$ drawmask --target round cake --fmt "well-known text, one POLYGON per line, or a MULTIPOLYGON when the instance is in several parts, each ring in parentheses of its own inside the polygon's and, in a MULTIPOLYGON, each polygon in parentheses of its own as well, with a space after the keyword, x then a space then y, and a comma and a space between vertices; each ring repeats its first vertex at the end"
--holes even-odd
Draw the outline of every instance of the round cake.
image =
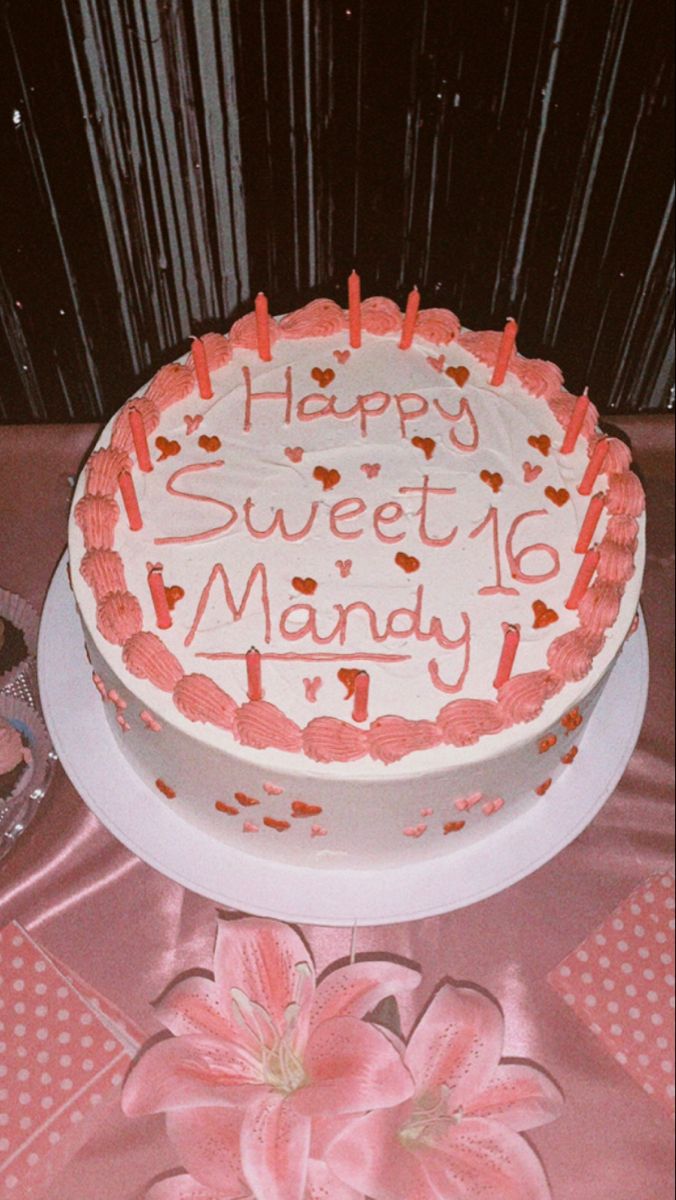
POLYGON ((323 299, 274 321, 263 300, 228 332, 195 339, 188 359, 168 365, 105 428, 76 485, 69 532, 71 579, 97 687, 120 749, 158 798, 220 839, 254 855, 312 866, 370 868, 455 852, 492 832, 546 797, 552 782, 574 762, 591 711, 636 617, 644 560, 644 495, 625 443, 602 433, 590 398, 567 393, 558 367, 519 355, 514 321, 501 332, 468 332, 447 309, 420 310, 414 292, 405 314, 387 298, 358 299, 351 287, 349 311, 323 299))

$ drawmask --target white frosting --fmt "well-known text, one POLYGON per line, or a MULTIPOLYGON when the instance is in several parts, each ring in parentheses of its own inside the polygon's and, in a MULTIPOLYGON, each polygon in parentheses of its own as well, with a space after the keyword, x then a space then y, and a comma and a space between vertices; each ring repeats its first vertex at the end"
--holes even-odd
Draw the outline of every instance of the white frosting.
MULTIPOLYGON (((440 351, 417 340, 409 351, 399 351, 396 338, 363 335, 363 347, 341 362, 349 337, 343 332, 331 337, 275 342, 270 363, 261 363, 255 351, 237 349, 230 364, 211 373, 214 399, 203 402, 196 392, 166 410, 150 441, 154 470, 133 475, 145 528, 133 534, 121 513, 114 544, 124 563, 128 590, 141 602, 144 630, 157 627, 146 575, 148 562, 162 562, 164 583, 184 590, 162 639, 186 673, 205 673, 240 706, 247 701, 246 651, 253 645, 261 651, 264 697, 302 728, 319 715, 352 722, 352 703, 337 672, 346 667, 369 671, 369 722, 388 715, 431 721, 454 698, 495 699, 494 681, 507 622, 520 626, 521 638, 513 675, 545 670, 551 639, 577 627, 578 616, 564 607, 582 561, 573 550, 589 501, 576 491, 588 461, 587 442, 581 437, 573 454, 561 456, 562 429, 543 400, 528 395, 512 374, 501 388, 490 387, 491 371, 454 343, 440 351), (289 532, 312 526, 302 540, 252 536, 244 521, 247 507, 255 529, 266 530, 281 507, 289 532), (291 372, 291 421, 285 424, 286 400, 252 399, 250 431, 246 427, 247 370, 252 393, 284 393, 291 372), (551 627, 534 629, 533 602, 541 601, 559 617, 551 627), (376 536, 373 514, 393 515, 401 505, 401 518, 380 528, 399 542, 385 543, 376 536), (427 637, 393 636, 408 627, 420 595, 419 627, 427 637), (179 452, 158 463, 157 437, 179 444, 179 452), (467 367, 469 378, 461 387, 444 373, 448 367, 467 367), (340 475, 328 490, 313 474, 318 467, 340 475), (417 558, 420 569, 408 573, 395 561, 400 553, 417 558), (528 442, 543 434, 552 441, 549 456, 528 442), (315 581, 313 595, 300 594, 293 579, 315 581), (330 396, 336 413, 309 420, 300 419, 328 408, 330 396), (496 492, 481 474, 487 472, 503 477, 496 492), (425 522, 420 512, 425 477, 429 491, 425 522), (433 439, 431 458, 413 439, 433 439), (317 369, 334 373, 323 387, 315 379, 317 369), (189 434, 185 417, 203 417, 189 434), (497 585, 498 562, 502 594, 483 594, 497 585), (346 609, 343 632, 330 637, 346 609), (224 577, 232 593, 231 608, 225 601, 224 577), (408 421, 401 418, 419 407, 426 410, 408 421), (450 545, 424 543, 451 537, 450 545), (526 550, 537 542, 552 549, 526 550), (213 586, 201 605, 209 578, 213 586)), ((281 772, 319 794, 332 780, 349 786, 385 782, 390 791, 432 773, 431 788, 445 793, 454 782, 439 773, 491 763, 496 787, 501 779, 501 755, 522 752, 530 757, 541 734, 592 691, 617 653, 636 608, 642 572, 642 548, 617 621, 589 676, 547 701, 539 718, 460 748, 448 745, 415 752, 388 766, 368 756, 351 763, 317 764, 301 754, 244 747, 225 729, 188 720, 178 712, 170 694, 128 674, 120 650, 97 631, 95 601, 77 569, 84 549, 79 527, 71 520, 70 543, 75 594, 99 669, 170 732, 189 739, 197 754, 189 769, 199 773, 199 748, 216 750, 239 770, 281 772)), ((172 779, 171 747, 148 769, 150 734, 132 753, 133 726, 121 739, 140 771, 172 779)), ((600 541, 608 518, 603 514, 596 536, 600 541)), ((378 817, 369 820, 377 844, 378 817)), ((208 803, 208 821, 221 831, 208 803)), ((98 444, 109 445, 110 425, 98 444)), ((524 794, 519 778, 513 793, 524 794)))

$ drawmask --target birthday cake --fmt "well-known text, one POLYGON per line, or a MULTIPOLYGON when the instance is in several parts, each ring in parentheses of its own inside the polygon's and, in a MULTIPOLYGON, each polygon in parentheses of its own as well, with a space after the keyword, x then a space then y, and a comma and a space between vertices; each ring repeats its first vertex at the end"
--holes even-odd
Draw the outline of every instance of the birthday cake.
POLYGON ((644 495, 625 443, 603 434, 589 396, 568 394, 557 366, 518 354, 514 321, 501 332, 471 332, 447 309, 421 309, 414 291, 404 313, 387 298, 361 299, 352 276, 348 311, 325 299, 278 319, 270 318, 264 298, 224 336, 213 332, 194 342, 188 358, 168 365, 106 426, 77 483, 69 530, 71 579, 97 689, 122 753, 160 800, 219 839, 254 855, 308 865, 366 868, 458 852, 546 798, 552 782, 575 761, 590 715, 636 617, 644 560, 644 495))

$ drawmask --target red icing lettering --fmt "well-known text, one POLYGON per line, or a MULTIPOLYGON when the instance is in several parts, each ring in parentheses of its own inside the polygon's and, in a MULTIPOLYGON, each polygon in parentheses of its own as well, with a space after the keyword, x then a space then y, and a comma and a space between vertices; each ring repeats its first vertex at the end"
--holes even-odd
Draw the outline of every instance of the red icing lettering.
POLYGON ((229 503, 210 496, 180 491, 176 487, 176 482, 185 475, 221 468, 225 465, 223 460, 215 460, 210 462, 197 463, 182 467, 172 474, 166 485, 167 492, 172 496, 202 503, 212 504, 228 511, 229 519, 225 524, 194 534, 179 536, 168 536, 155 539, 155 544, 159 545, 176 544, 191 544, 211 539, 227 532, 238 519, 237 510, 229 503))
POLYGON ((333 505, 330 511, 329 522, 331 531, 335 537, 345 540, 356 540, 363 535, 364 530, 360 529, 349 531, 341 530, 338 523, 353 521, 363 514, 367 509, 365 502, 358 497, 344 499, 333 505))
POLYGON ((498 510, 492 505, 485 519, 470 535, 470 539, 476 539, 490 525, 492 525, 493 545, 495 568, 496 584, 479 588, 478 595, 518 595, 518 589, 504 587, 502 580, 499 523, 499 517, 498 510))
POLYGON ((287 527, 284 511, 280 508, 276 510, 271 524, 264 530, 258 530, 252 525, 251 518, 254 501, 249 496, 244 504, 243 510, 245 524, 248 532, 253 538, 261 540, 273 536, 278 530, 283 540, 290 542, 297 542, 307 537, 312 529, 319 509, 319 502, 312 502, 309 516, 304 526, 296 532, 290 532, 287 527))
POLYGON ((514 539, 518 530, 523 522, 530 518, 549 515, 546 509, 541 509, 520 514, 513 522, 507 537, 506 548, 508 560, 512 577, 522 583, 535 584, 545 582, 557 576, 560 570, 560 557, 556 549, 546 543, 538 543, 525 547, 516 554, 514 550, 514 539), (545 573, 527 575, 522 568, 522 563, 526 556, 535 552, 540 552, 547 555, 552 561, 552 568, 545 573))
POLYGON ((293 396, 292 389, 292 367, 286 368, 285 377, 286 386, 284 391, 278 392, 265 392, 253 393, 251 385, 251 371, 245 365, 242 369, 246 390, 244 432, 250 432, 252 427, 252 409, 254 401, 262 401, 283 400, 285 404, 285 410, 284 425, 291 425, 293 396))
POLYGON ((368 418, 381 415, 389 408, 391 400, 390 395, 383 392, 377 391, 357 397, 357 409, 360 415, 360 428, 362 437, 366 437, 368 433, 368 418))
MULTIPOLYGON (((294 604, 285 609, 279 620, 279 632, 286 641, 298 641, 308 637, 316 644, 324 645, 337 641, 341 646, 346 643, 352 618, 361 615, 367 620, 369 638, 376 643, 413 637, 419 642, 434 641, 445 650, 455 650, 469 642, 469 619, 463 614, 464 633, 458 640, 448 637, 441 618, 435 615, 430 616, 428 627, 424 629, 422 613, 424 598, 424 584, 417 587, 414 607, 399 607, 391 611, 381 622, 373 608, 365 602, 357 601, 345 606, 337 603, 333 606, 339 618, 329 633, 325 635, 320 634, 317 625, 317 612, 311 604, 294 604)), ((309 661, 313 656, 302 656, 309 661)))
POLYGON ((462 690, 469 672, 471 660, 471 623, 468 614, 463 612, 461 616, 463 623, 464 631, 461 637, 455 641, 445 643, 447 649, 464 649, 464 659, 461 671, 455 683, 449 684, 442 680, 438 659, 432 659, 428 664, 428 672, 433 685, 440 691, 446 694, 456 694, 462 690))
POLYGON ((397 502, 388 502, 378 506, 374 511, 373 521, 376 537, 382 542, 389 544, 394 544, 403 540, 406 536, 405 532, 389 535, 383 531, 382 526, 393 525, 404 517, 404 508, 397 502))
POLYGON ((463 396, 457 413, 451 413, 443 407, 439 400, 435 399, 434 404, 442 418, 454 424, 466 419, 469 424, 471 435, 471 441, 461 441, 453 427, 449 432, 449 437, 452 444, 459 451, 465 453, 473 453, 479 447, 479 432, 478 425, 468 401, 463 396))
POLYGON ((419 395, 415 393, 402 393, 404 394, 395 395, 394 399, 398 411, 400 428, 402 438, 407 438, 407 422, 414 420, 419 417, 425 416, 429 410, 429 402, 419 395))
POLYGON ((191 645, 204 615, 211 595, 212 588, 217 578, 220 578, 223 584, 226 605, 233 621, 239 621, 243 617, 256 581, 260 579, 261 589, 261 601, 265 623, 265 643, 271 642, 271 623, 269 594, 266 568, 262 563, 258 563, 252 568, 241 603, 237 606, 230 584, 228 574, 220 562, 213 567, 208 580, 201 594, 191 628, 184 642, 186 647, 191 645))
POLYGON ((399 494, 407 494, 422 495, 421 505, 416 514, 420 517, 419 534, 420 540, 426 545, 432 547, 444 547, 450 545, 454 540, 458 531, 458 526, 454 527, 450 534, 443 537, 433 537, 427 529, 429 501, 431 496, 453 496, 457 493, 457 488, 439 488, 431 487, 429 483, 429 476, 424 475, 422 487, 399 487, 399 494))
POLYGON ((297 641, 309 636, 317 644, 328 644, 335 640, 339 634, 341 623, 340 617, 334 628, 329 635, 324 637, 319 634, 316 623, 317 615, 316 610, 310 604, 295 604, 286 608, 282 613, 279 620, 279 630, 282 637, 288 641, 297 641), (300 618, 302 624, 298 624, 300 618))
POLYGON ((348 419, 356 413, 356 407, 341 414, 336 411, 336 396, 329 396, 319 393, 309 393, 298 402, 296 414, 299 421, 310 422, 330 415, 339 419, 348 419))

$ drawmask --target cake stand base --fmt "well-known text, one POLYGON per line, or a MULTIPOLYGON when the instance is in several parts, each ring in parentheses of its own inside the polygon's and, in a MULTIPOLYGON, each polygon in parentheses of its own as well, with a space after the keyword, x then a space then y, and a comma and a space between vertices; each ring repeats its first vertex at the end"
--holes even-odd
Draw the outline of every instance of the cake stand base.
POLYGON ((592 716, 576 761, 542 801, 480 843, 422 862, 378 871, 300 868, 262 859, 228 847, 177 815, 142 783, 121 754, 93 688, 81 628, 62 559, 53 578, 43 612, 38 655, 39 680, 45 718, 62 765, 87 806, 120 841, 145 862, 187 888, 230 908, 298 923, 338 926, 391 924, 430 917, 478 902, 519 882, 559 853, 587 827, 617 786, 636 745, 645 712, 648 687, 648 645, 643 620, 613 668, 611 678, 592 716))

